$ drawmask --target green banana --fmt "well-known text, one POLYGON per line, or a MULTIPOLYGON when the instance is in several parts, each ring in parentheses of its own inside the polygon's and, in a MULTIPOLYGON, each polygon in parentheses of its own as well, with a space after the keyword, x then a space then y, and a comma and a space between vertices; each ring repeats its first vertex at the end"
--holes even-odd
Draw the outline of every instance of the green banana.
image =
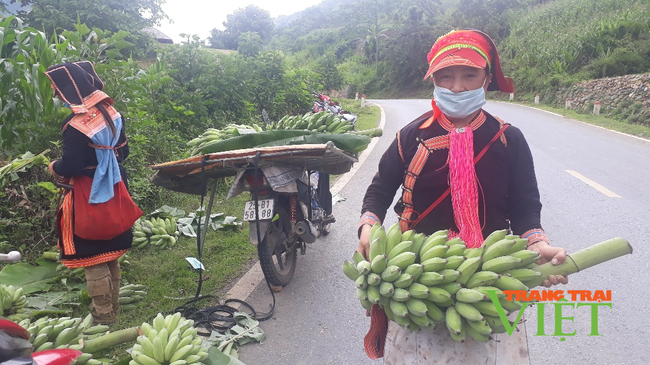
POLYGON ((443 305, 451 301, 451 294, 445 290, 439 287, 433 286, 428 288, 430 292, 428 297, 426 298, 429 300, 437 304, 443 305))
POLYGON ((515 240, 511 240, 503 239, 486 248, 485 252, 484 252, 482 260, 484 263, 494 258, 501 256, 507 255, 515 244, 516 242, 515 240))
POLYGON ((438 284, 443 284, 453 282, 457 280, 460 276, 461 273, 459 271, 451 269, 444 269, 439 271, 440 274, 444 275, 444 279, 438 284))
POLYGON ((408 316, 409 313, 408 308, 405 303, 394 300, 391 300, 389 306, 391 311, 394 315, 396 317, 400 317, 404 318, 408 316))
POLYGON ((504 239, 505 238, 507 234, 507 230, 505 229, 501 229, 503 230, 498 230, 493 232, 484 240, 483 245, 483 246, 488 247, 499 241, 504 239))
POLYGON ((397 266, 392 265, 394 266, 388 266, 381 274, 382 281, 383 280, 388 282, 392 282, 396 280, 400 277, 402 269, 397 266))
POLYGON ((413 252, 412 250, 414 242, 412 241, 403 241, 399 243, 396 246, 388 252, 388 259, 390 260, 396 257, 396 256, 405 252, 413 252))
POLYGON ((378 254, 372 259, 371 266, 371 272, 379 274, 383 272, 387 266, 388 262, 388 255, 382 254, 378 254))
POLYGON ((509 255, 518 258, 522 260, 520 267, 524 267, 530 264, 534 263, 539 260, 541 256, 540 255, 539 253, 531 250, 520 250, 522 251, 514 252, 509 255))
MULTIPOLYGON (((478 342, 487 342, 492 338, 488 335, 478 332, 475 327, 472 326, 472 324, 468 324, 465 328, 467 335, 468 335, 478 342)), ((471 322, 474 323, 481 323, 479 322, 471 322)), ((466 321, 469 323, 472 321, 466 321)))
POLYGON ((530 289, 519 280, 510 276, 502 275, 499 279, 494 282, 494 286, 500 289, 505 290, 518 290, 527 291, 530 289))
POLYGON ((387 266, 396 266, 403 270, 407 267, 415 262, 416 258, 416 254, 413 252, 402 252, 388 261, 387 266))
POLYGON ((440 257, 434 257, 427 260, 421 260, 421 264, 423 267, 423 271, 426 272, 431 272, 438 271, 444 269, 444 268, 448 262, 448 260, 444 258, 440 257))
POLYGON ((445 322, 448 329, 450 333, 454 333, 458 335, 462 332, 462 323, 460 314, 456 311, 455 307, 451 306, 446 309, 445 316, 445 322))
POLYGON ((446 258, 448 261, 444 268, 447 269, 456 269, 467 259, 465 256, 459 255, 455 255, 451 256, 447 256, 446 258))
POLYGON ((408 266, 404 271, 404 273, 412 275, 414 280, 417 280, 422 273, 423 273, 424 267, 423 265, 418 263, 414 263, 414 264, 408 266))
POLYGON ((471 328, 480 334, 486 336, 488 336, 494 332, 491 328, 486 319, 483 320, 479 321, 465 321, 468 325, 468 331, 470 327, 471 328))
POLYGON ((484 319, 482 313, 477 310, 474 306, 468 303, 457 301, 454 305, 457 312, 462 316, 468 320, 473 321, 480 321, 484 319))
POLYGON ((500 317, 499 316, 499 315, 494 304, 490 301, 478 301, 480 302, 472 303, 472 304, 477 310, 486 316, 500 317))
POLYGON ((407 300, 412 297, 409 291, 405 289, 401 288, 395 288, 393 294, 391 298, 391 301, 401 302, 405 302, 407 300))
POLYGON ((468 303, 474 303, 485 300, 490 299, 484 294, 476 290, 468 288, 461 288, 455 293, 456 300, 461 302, 468 303))
POLYGON ((445 276, 441 274, 438 272, 423 272, 420 276, 418 280, 418 282, 428 286, 431 286, 436 285, 441 283, 445 280, 445 276))
POLYGON ((380 294, 381 295, 385 297, 392 297, 394 291, 394 287, 392 283, 384 281, 382 281, 379 286, 379 290, 380 294))
POLYGON ((482 266, 482 270, 491 271, 501 274, 504 271, 513 269, 520 266, 523 260, 509 255, 503 255, 495 258, 484 262, 482 266))
POLYGON ((436 245, 438 246, 434 246, 427 251, 423 253, 420 257, 421 262, 425 262, 427 260, 431 258, 438 257, 444 257, 446 253, 449 248, 449 246, 445 245, 436 245))
POLYGON ((446 244, 447 240, 447 236, 446 234, 442 234, 442 235, 435 236, 433 235, 428 237, 423 243, 420 248, 419 254, 421 256, 430 249, 435 246, 446 244))
POLYGON ((367 290, 368 301, 372 303, 373 304, 379 304, 380 300, 380 294, 378 286, 369 286, 367 290))
POLYGON ((358 270, 355 265, 348 261, 344 261, 343 266, 343 271, 346 276, 350 279, 356 281, 360 274, 359 274, 358 270))
POLYGON ((445 320, 445 314, 436 304, 429 300, 423 300, 423 301, 427 308, 427 315, 432 321, 437 322, 444 322, 445 320))
POLYGON ((489 286, 493 284, 502 276, 498 274, 490 271, 481 271, 475 273, 470 277, 465 286, 468 288, 473 288, 479 286, 489 286))
POLYGON ((427 286, 420 283, 412 283, 407 289, 411 296, 411 297, 419 299, 423 299, 428 298, 430 294, 430 290, 427 286))
POLYGON ((369 286, 378 286, 382 281, 380 275, 373 272, 374 273, 370 273, 367 277, 367 282, 369 286))
POLYGON ((428 312, 428 308, 422 300, 415 298, 411 298, 404 302, 410 314, 414 315, 412 316, 426 317, 428 312))
POLYGON ((451 295, 455 295, 459 289, 463 287, 462 286, 460 283, 456 282, 450 282, 452 283, 442 284, 438 286, 451 294, 451 295))
POLYGON ((406 288, 410 286, 414 279, 414 276, 406 273, 402 273, 396 280, 392 282, 395 288, 406 288))
POLYGON ((458 256, 463 256, 466 249, 466 246, 463 244, 454 244, 450 246, 448 241, 447 244, 449 248, 448 249, 445 253, 445 257, 458 256))

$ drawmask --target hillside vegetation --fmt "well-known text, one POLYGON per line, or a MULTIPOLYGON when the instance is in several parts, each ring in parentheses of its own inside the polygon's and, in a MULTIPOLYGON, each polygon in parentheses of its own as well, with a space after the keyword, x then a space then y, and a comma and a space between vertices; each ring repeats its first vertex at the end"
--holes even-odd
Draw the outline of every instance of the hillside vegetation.
POLYGON ((305 10, 289 24, 277 29, 270 43, 269 48, 280 49, 303 61, 333 58, 345 84, 373 95, 397 96, 429 86, 420 81, 426 67, 426 54, 436 38, 453 29, 470 28, 484 30, 494 38, 501 50, 501 59, 507 74, 515 77, 516 87, 521 91, 537 91, 576 81, 650 71, 650 3, 642 0, 500 0, 496 1, 474 0, 423 1, 417 0, 364 0, 343 2, 331 0, 305 10))

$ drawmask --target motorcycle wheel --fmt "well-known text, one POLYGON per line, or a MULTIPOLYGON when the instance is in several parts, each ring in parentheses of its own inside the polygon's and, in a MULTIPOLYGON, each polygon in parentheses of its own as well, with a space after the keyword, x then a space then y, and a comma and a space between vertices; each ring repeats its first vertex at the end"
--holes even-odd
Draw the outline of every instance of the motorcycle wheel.
POLYGON ((288 205, 280 199, 277 203, 275 211, 279 218, 269 224, 267 232, 264 238, 258 245, 258 255, 262 270, 269 283, 276 286, 287 286, 291 280, 295 270, 297 255, 297 247, 296 242, 292 242, 288 250, 283 243, 291 235, 291 227, 288 212, 288 205))

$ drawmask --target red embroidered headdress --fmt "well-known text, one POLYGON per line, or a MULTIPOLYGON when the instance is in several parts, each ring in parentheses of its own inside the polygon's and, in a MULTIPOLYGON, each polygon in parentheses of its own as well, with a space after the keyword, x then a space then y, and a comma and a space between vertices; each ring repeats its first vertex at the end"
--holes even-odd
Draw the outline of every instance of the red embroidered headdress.
POLYGON ((434 44, 427 56, 429 68, 424 78, 425 80, 436 71, 443 68, 455 65, 465 65, 478 68, 482 68, 489 67, 489 71, 493 74, 492 80, 488 86, 488 91, 500 91, 508 93, 514 92, 514 84, 511 78, 506 78, 501 69, 498 53, 495 45, 491 38, 486 34, 477 30, 460 30, 453 31, 439 38, 434 44))

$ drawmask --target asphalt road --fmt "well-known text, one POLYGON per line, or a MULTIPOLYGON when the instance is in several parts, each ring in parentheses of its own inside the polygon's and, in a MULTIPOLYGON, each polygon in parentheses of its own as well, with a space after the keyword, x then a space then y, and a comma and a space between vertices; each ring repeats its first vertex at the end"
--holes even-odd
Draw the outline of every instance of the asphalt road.
MULTIPOLYGON (((650 267, 647 260, 648 250, 645 246, 649 231, 646 227, 650 213, 650 142, 577 122, 554 114, 511 104, 489 102, 485 109, 523 130, 532 150, 543 204, 542 223, 553 244, 564 247, 570 252, 616 237, 624 237, 634 248, 634 254, 611 261, 572 276, 568 285, 556 288, 566 290, 612 290, 612 308, 601 308, 597 317, 599 336, 590 336, 592 321, 589 307, 563 309, 562 316, 575 318, 562 321, 562 331, 574 336, 555 336, 555 312, 551 305, 546 305, 544 335, 538 335, 538 308, 527 309, 527 328, 531 365, 562 364, 648 364, 650 360, 646 346, 650 319, 646 305, 650 267)), ((248 344, 240 349, 240 359, 247 364, 375 364, 383 362, 368 360, 363 349, 363 339, 370 323, 358 302, 354 287, 341 271, 342 261, 350 259, 357 245, 356 228, 363 195, 375 172, 379 159, 394 137, 397 130, 430 108, 429 100, 378 100, 386 115, 385 134, 340 193, 346 200, 333 205, 337 221, 331 234, 309 246, 305 255, 299 257, 294 280, 278 294, 274 317, 260 325, 267 333, 267 340, 262 344, 248 344)), ((267 310, 273 298, 263 281, 247 299, 259 311, 267 310)), ((394 214, 388 215, 385 226, 395 222, 394 214)))

